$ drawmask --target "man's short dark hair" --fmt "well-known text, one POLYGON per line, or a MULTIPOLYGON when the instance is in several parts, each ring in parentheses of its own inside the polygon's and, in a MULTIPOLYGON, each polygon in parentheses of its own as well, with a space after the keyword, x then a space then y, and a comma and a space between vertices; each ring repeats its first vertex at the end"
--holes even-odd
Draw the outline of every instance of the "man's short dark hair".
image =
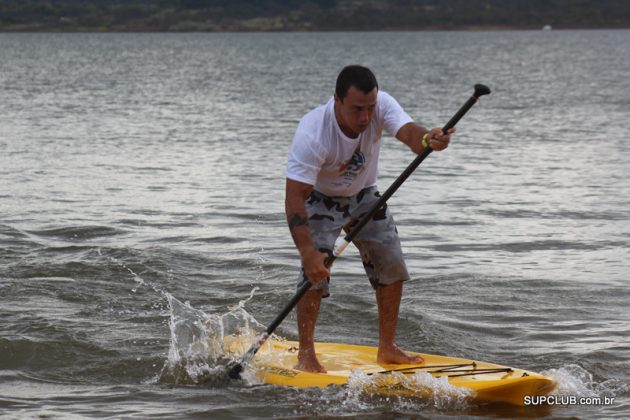
POLYGON ((375 76, 370 69, 359 65, 348 65, 339 74, 336 83, 335 93, 340 100, 344 99, 350 87, 353 86, 365 93, 370 93, 375 87, 378 91, 378 84, 375 76))

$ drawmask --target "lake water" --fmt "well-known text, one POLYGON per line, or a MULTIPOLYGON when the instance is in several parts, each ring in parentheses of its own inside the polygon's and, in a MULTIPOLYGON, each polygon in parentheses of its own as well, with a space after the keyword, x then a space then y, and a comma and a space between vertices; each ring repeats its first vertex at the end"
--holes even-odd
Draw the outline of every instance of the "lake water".
MULTIPOLYGON (((630 209, 630 31, 202 34, 0 34, 0 414, 7 417, 220 418, 337 416, 380 417, 541 416, 626 419, 630 410, 630 209), (269 323, 293 295, 298 259, 284 217, 284 167, 293 133, 302 114, 330 98, 338 70, 354 62, 373 68, 382 89, 392 94, 418 122, 441 127, 472 93, 473 83, 485 83, 493 90, 464 117, 448 151, 432 154, 389 202, 396 219, 412 280, 406 284, 397 335, 404 349, 478 359, 547 373, 560 381, 559 395, 615 397, 612 405, 511 408, 428 401, 390 400, 366 396, 347 388, 295 390, 243 382, 202 386, 176 379, 169 370, 181 364, 182 344, 174 341, 177 319, 187 328, 228 313, 238 303, 263 326, 269 323)), ((331 297, 324 302, 318 323, 317 340, 376 345, 378 337, 375 302, 354 246, 335 264, 331 297)), ((388 137, 381 152, 379 184, 382 192, 414 158, 404 145, 388 137)), ((297 338, 294 313, 276 331, 285 338, 297 338)), ((194 375, 194 358, 205 354, 188 354, 187 375, 194 375)))

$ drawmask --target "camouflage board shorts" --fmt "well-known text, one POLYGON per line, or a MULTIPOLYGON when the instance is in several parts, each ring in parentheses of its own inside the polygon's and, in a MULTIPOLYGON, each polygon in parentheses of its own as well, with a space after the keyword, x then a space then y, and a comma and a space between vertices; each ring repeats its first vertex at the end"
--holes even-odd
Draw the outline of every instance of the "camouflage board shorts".
MULTIPOLYGON (((358 249, 368 278, 373 288, 384 286, 400 281, 405 281, 410 278, 404 261, 396 226, 386 203, 362 229, 355 238, 353 242, 358 249)), ((331 254, 337 239, 343 227, 352 227, 364 214, 368 213, 380 196, 376 186, 363 189, 357 195, 349 197, 329 197, 315 190, 305 202, 313 244, 321 252, 331 254)), ((323 289, 325 298, 329 295, 330 277, 314 286, 310 290, 323 289)), ((298 280, 298 288, 302 286, 307 279, 302 268, 298 280)))

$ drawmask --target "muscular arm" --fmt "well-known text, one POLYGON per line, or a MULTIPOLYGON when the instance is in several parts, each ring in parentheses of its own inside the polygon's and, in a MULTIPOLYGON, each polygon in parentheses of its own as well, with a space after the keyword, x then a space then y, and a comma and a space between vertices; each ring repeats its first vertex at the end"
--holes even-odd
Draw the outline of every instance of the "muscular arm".
POLYGON ((432 149, 437 151, 445 149, 448 145, 450 140, 450 135, 456 130, 450 129, 447 135, 443 134, 440 128, 434 128, 429 130, 415 123, 407 123, 398 130, 395 137, 409 147, 415 154, 420 154, 424 149, 421 143, 423 135, 428 132, 428 138, 429 145, 432 149))
POLYGON ((323 264, 327 255, 316 250, 313 244, 308 223, 308 217, 305 206, 305 201, 310 195, 313 189, 311 185, 292 180, 287 178, 286 183, 285 209, 288 225, 295 244, 300 254, 305 273, 311 283, 314 284, 318 283, 330 275, 329 271, 323 264))
POLYGON ((303 255, 310 251, 314 250, 308 224, 308 218, 305 206, 305 201, 310 195, 313 189, 311 185, 292 180, 287 178, 286 183, 285 209, 288 225, 295 244, 300 254, 303 255))
POLYGON ((414 123, 408 123, 400 128, 395 137, 402 142, 408 146, 414 153, 419 154, 425 149, 422 147, 421 142, 423 136, 428 130, 425 128, 414 123))

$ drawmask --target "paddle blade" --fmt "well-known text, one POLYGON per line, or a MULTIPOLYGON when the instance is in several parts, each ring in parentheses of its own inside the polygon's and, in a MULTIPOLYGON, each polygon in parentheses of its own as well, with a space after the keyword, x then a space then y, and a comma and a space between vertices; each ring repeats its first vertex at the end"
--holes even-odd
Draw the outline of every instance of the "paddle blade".
POLYGON ((228 366, 229 371, 228 374, 231 378, 236 379, 240 379, 240 375, 244 368, 243 364, 244 365, 249 363, 253 359, 255 355, 268 338, 270 334, 267 332, 263 332, 256 341, 250 348, 243 356, 240 361, 231 366, 228 366))
POLYGON ((243 365, 240 363, 235 363, 234 365, 230 366, 228 366, 228 374, 230 378, 235 379, 240 379, 240 375, 243 370, 243 365))

